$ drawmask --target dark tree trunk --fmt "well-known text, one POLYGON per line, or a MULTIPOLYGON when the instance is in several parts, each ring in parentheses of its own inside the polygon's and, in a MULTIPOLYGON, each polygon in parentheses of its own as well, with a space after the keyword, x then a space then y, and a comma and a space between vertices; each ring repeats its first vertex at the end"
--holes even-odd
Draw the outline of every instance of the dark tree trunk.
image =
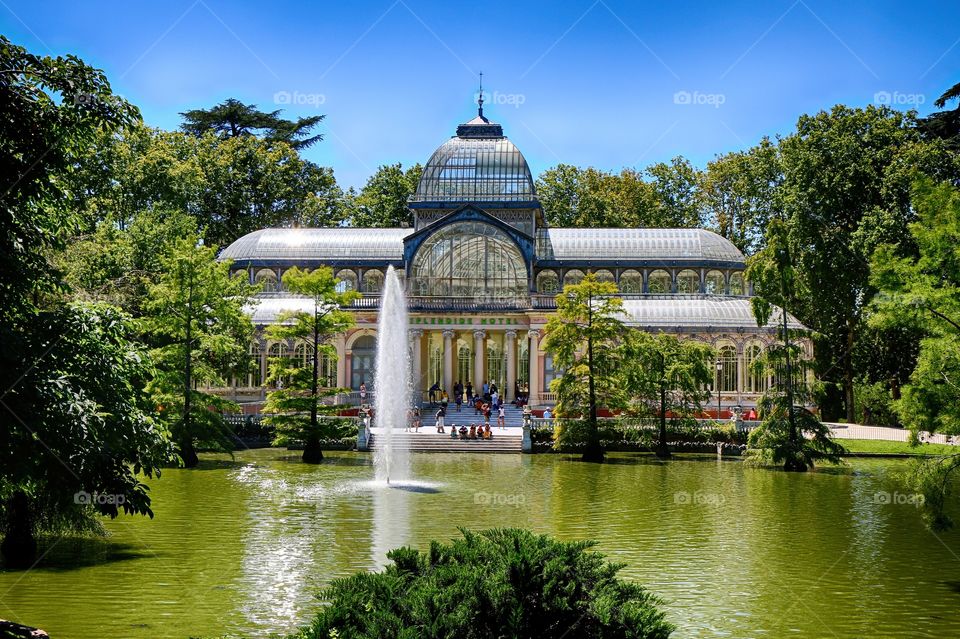
POLYGON ((0 550, 5 560, 6 566, 10 568, 30 568, 36 559, 37 545, 33 532, 33 520, 29 500, 26 494, 21 491, 16 491, 7 501, 5 510, 7 518, 4 538, 0 550))
MULTIPOLYGON (((587 346, 588 356, 589 420, 589 428, 588 441, 582 457, 582 461, 591 462, 604 462, 604 452, 599 440, 597 402, 594 375, 593 341, 592 334, 588 334, 587 346)), ((588 330, 592 330, 592 296, 588 300, 588 330)))
POLYGON ((308 440, 305 444, 304 450, 302 456, 302 461, 305 463, 309 463, 316 464, 321 463, 323 459, 323 455, 320 442, 315 440, 308 440))
POLYGON ((843 357, 845 406, 846 417, 847 423, 852 423, 856 422, 855 405, 854 382, 853 359, 853 351, 855 339, 854 329, 850 321, 848 322, 846 338, 846 351, 843 357))
POLYGON ((185 468, 193 468, 197 466, 199 462, 199 458, 194 445, 192 438, 188 437, 181 442, 180 449, 180 454, 185 468))
POLYGON ((665 372, 665 362, 661 353, 662 368, 661 373, 660 404, 660 422, 658 444, 656 451, 657 458, 665 459, 671 457, 667 442, 666 417, 666 383, 664 378, 665 372))

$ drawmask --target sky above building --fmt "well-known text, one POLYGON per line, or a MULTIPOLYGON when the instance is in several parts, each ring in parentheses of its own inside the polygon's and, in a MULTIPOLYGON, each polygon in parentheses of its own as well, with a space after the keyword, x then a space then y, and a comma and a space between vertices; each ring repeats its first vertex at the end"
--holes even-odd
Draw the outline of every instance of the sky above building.
POLYGON ((777 0, 748 2, 635 2, 604 0, 557 2, 492 1, 471 3, 412 0, 242 3, 207 0, 126 3, 0 0, 0 33, 37 54, 74 54, 106 72, 115 91, 139 106, 148 125, 176 129, 182 110, 208 107, 230 97, 293 116, 324 114, 323 141, 304 153, 310 160, 333 168, 341 185, 360 187, 379 164, 425 162, 433 150, 474 114, 479 72, 484 72, 485 114, 498 123, 523 152, 535 174, 561 162, 610 170, 644 166, 682 154, 701 167, 715 155, 750 147, 764 136, 790 133, 801 113, 814 113, 840 103, 852 106, 882 104, 929 113, 937 96, 960 79, 960 1, 777 0))

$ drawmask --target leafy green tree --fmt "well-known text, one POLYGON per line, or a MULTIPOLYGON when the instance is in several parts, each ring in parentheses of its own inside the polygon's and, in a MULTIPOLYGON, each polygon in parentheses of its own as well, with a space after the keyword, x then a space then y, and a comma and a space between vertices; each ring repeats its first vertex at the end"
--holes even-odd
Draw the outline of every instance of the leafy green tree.
POLYGON ((960 82, 945 91, 934 103, 941 111, 933 113, 918 121, 918 126, 925 136, 929 138, 944 140, 952 150, 960 150, 960 101, 954 109, 945 110, 946 105, 955 100, 960 100, 960 82))
MULTIPOLYGON (((922 431, 960 434, 960 256, 957 251, 960 240, 960 191, 946 184, 923 180, 915 184, 913 202, 919 218, 908 229, 917 248, 917 255, 904 255, 893 245, 881 245, 874 254, 872 262, 872 283, 880 290, 873 303, 872 324, 881 328, 900 327, 920 331, 923 335, 916 364, 900 399, 893 403, 899 417, 912 430, 915 442, 922 431)), ((936 528, 948 528, 952 523, 944 509, 952 475, 960 466, 960 455, 954 455, 920 466, 912 477, 913 484, 926 495, 925 506, 929 523, 936 528)))
POLYGON ((568 285, 556 297, 557 311, 548 321, 545 331, 544 349, 552 354, 555 367, 564 372, 551 383, 551 390, 557 394, 556 413, 558 417, 578 417, 586 419, 587 439, 583 455, 584 461, 603 461, 604 454, 600 441, 597 418, 599 405, 612 409, 623 406, 625 399, 620 373, 622 358, 621 341, 626 330, 622 321, 623 302, 617 295, 616 283, 598 281, 594 274, 589 274, 578 284, 568 285))
POLYGON ((81 223, 74 207, 67 177, 79 161, 87 155, 101 131, 113 131, 137 120, 140 116, 134 107, 113 95, 106 77, 74 56, 52 58, 37 56, 0 35, 0 206, 0 326, 9 327, 32 308, 37 295, 55 290, 59 284, 57 275, 47 260, 47 251, 59 249, 66 238, 81 223))
POLYGON ((463 530, 464 538, 445 544, 433 541, 427 554, 411 548, 399 548, 387 553, 392 562, 382 573, 361 573, 334 581, 322 596, 330 605, 324 607, 311 624, 295 635, 295 639, 398 639, 402 637, 485 639, 503 637, 559 639, 563 637, 666 639, 675 628, 667 622, 659 600, 640 585, 617 578, 621 565, 607 563, 601 554, 591 551, 594 541, 561 542, 520 529, 498 529, 476 533, 463 530))
POLYGON ((701 187, 703 176, 689 161, 679 156, 674 158, 668 163, 662 162, 651 165, 645 171, 650 178, 654 194, 654 206, 651 219, 643 226, 666 228, 698 228, 704 225, 701 216, 701 187))
POLYGON ((703 215, 705 222, 747 255, 753 254, 763 246, 763 231, 772 214, 775 190, 781 179, 777 146, 765 137, 759 145, 746 151, 725 154, 708 163, 703 179, 701 201, 704 208, 703 215))
POLYGON ((763 294, 750 299, 758 326, 764 326, 779 315, 782 346, 770 347, 756 364, 764 374, 774 374, 777 381, 766 391, 759 404, 761 425, 750 434, 748 444, 756 451, 755 458, 781 465, 788 471, 805 471, 817 460, 838 461, 843 448, 831 440, 829 429, 806 407, 813 401, 813 391, 806 386, 804 370, 809 365, 801 357, 801 350, 791 342, 788 307, 797 298, 798 272, 792 257, 788 222, 778 218, 768 223, 766 247, 748 260, 747 276, 763 294))
POLYGON ((72 304, 33 315, 30 330, 21 332, 4 345, 4 352, 22 353, 30 366, 18 370, 23 376, 6 391, 1 399, 5 415, 0 433, 0 521, 4 522, 2 552, 10 566, 30 566, 36 554, 36 534, 99 530, 98 513, 114 517, 120 513, 152 515, 148 490, 141 480, 160 475, 160 467, 174 455, 166 431, 152 419, 152 408, 143 389, 150 373, 146 358, 134 342, 130 318, 111 306, 72 304))
POLYGON ((692 417, 701 411, 703 404, 709 399, 710 391, 706 389, 713 379, 713 367, 714 351, 710 346, 695 340, 684 340, 672 335, 661 333, 654 335, 641 331, 631 330, 624 344, 623 381, 631 400, 631 412, 659 417, 659 427, 657 455, 662 458, 671 457, 667 444, 667 413, 682 418, 692 417))
POLYGON ((401 164, 380 166, 363 187, 352 203, 353 208, 351 222, 351 226, 362 227, 387 228, 413 225, 412 213, 407 204, 408 198, 416 191, 422 171, 422 166, 418 163, 404 171, 401 164))
POLYGON ((353 326, 353 316, 345 309, 360 295, 354 291, 338 291, 338 283, 330 267, 320 267, 308 272, 293 266, 283 274, 283 282, 287 290, 312 302, 312 311, 294 310, 283 312, 277 323, 267 328, 270 339, 302 341, 307 345, 308 368, 303 366, 304 362, 289 357, 275 358, 270 365, 270 380, 277 386, 268 393, 264 410, 266 421, 276 429, 276 445, 286 445, 293 441, 304 444, 302 460, 308 463, 319 463, 323 457, 321 446, 322 440, 340 436, 341 432, 335 421, 320 419, 321 415, 334 415, 344 407, 323 400, 349 390, 335 387, 331 381, 321 379, 320 363, 323 356, 335 361, 337 352, 329 340, 353 326))
POLYGON ((182 131, 201 137, 210 131, 222 137, 259 136, 268 141, 285 143, 296 150, 304 149, 323 139, 321 134, 311 135, 312 131, 326 116, 319 115, 289 120, 280 117, 281 110, 266 112, 258 110, 254 104, 245 104, 233 98, 207 109, 195 109, 180 113, 185 122, 181 125, 182 131))
POLYGON ((149 386, 179 448, 179 452, 186 468, 198 464, 197 445, 230 449, 229 432, 221 417, 223 411, 235 408, 235 404, 201 389, 204 385, 223 385, 226 376, 249 365, 247 354, 254 328, 244 309, 254 290, 243 276, 230 276, 230 262, 216 260, 216 249, 203 246, 195 236, 178 240, 168 254, 161 257, 161 276, 149 288, 142 325, 153 344, 152 354, 158 369, 149 386))

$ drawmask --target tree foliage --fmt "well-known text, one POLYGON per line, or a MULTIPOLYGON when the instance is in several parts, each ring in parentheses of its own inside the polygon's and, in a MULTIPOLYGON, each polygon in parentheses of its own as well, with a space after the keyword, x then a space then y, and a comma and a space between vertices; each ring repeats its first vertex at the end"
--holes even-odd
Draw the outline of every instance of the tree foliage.
POLYGON ((97 529, 94 513, 116 517, 120 512, 151 515, 150 498, 142 479, 159 476, 161 466, 173 456, 166 431, 152 417, 153 411, 143 388, 151 372, 144 354, 135 344, 130 318, 111 306, 72 304, 33 316, 30 329, 0 344, 4 372, 16 370, 23 378, 13 380, 3 373, 3 409, 6 414, 0 432, 0 516, 5 524, 3 552, 12 566, 32 561, 35 533, 97 529), (15 357, 23 357, 28 366, 9 367, 15 357))
POLYGON ((312 131, 326 116, 318 115, 290 120, 280 117, 281 110, 266 112, 258 110, 254 104, 245 104, 233 98, 207 109, 195 109, 180 113, 184 120, 181 126, 183 131, 199 137, 211 132, 221 137, 230 138, 245 136, 259 136, 270 142, 282 142, 297 150, 306 148, 323 139, 321 134, 311 135, 312 131))
POLYGON ((702 406, 709 398, 708 386, 713 380, 714 349, 700 341, 680 339, 676 336, 663 333, 653 335, 639 330, 629 330, 623 345, 624 351, 622 374, 622 384, 629 394, 630 402, 629 409, 631 413, 647 416, 657 416, 660 420, 657 452, 660 457, 668 457, 667 436, 667 424, 668 414, 674 418, 692 418, 702 410, 702 406))
POLYGON ((554 366, 564 371, 562 375, 551 382, 551 390, 557 394, 556 413, 558 417, 582 417, 587 419, 588 437, 584 455, 585 460, 598 461, 603 459, 597 421, 598 406, 614 409, 625 405, 625 394, 620 375, 623 352, 620 346, 625 330, 622 317, 623 305, 614 283, 598 281, 594 274, 588 274, 580 283, 565 286, 563 292, 556 296, 557 312, 549 318, 545 331, 544 349, 553 355, 554 366))
POLYGON ((336 350, 330 342, 334 336, 343 333, 354 324, 352 313, 342 310, 360 295, 354 291, 338 291, 338 283, 330 267, 319 267, 309 272, 293 267, 283 274, 283 286, 293 294, 307 298, 312 304, 312 310, 286 311, 266 331, 271 340, 302 342, 306 345, 307 363, 303 362, 294 357, 277 357, 270 362, 269 381, 274 387, 268 394, 264 410, 266 422, 275 428, 277 446, 300 442, 304 447, 303 458, 305 462, 316 463, 322 460, 321 442, 325 439, 337 438, 345 434, 335 421, 321 419, 323 415, 334 415, 344 407, 322 401, 350 389, 336 388, 334 380, 323 380, 319 372, 322 358, 336 361, 336 350))
POLYGON ((463 530, 463 537, 447 545, 434 541, 427 553, 404 547, 387 553, 392 562, 382 573, 361 573, 334 581, 321 597, 328 602, 310 625, 299 632, 294 639, 318 639, 336 636, 342 639, 442 638, 489 639, 500 637, 537 638, 626 638, 665 639, 674 631, 660 608, 661 602, 640 585, 617 578, 621 565, 607 563, 601 554, 591 551, 594 541, 561 542, 520 529, 496 529, 476 533, 463 530))
POLYGON ((422 171, 422 165, 416 164, 404 171, 401 164, 379 166, 350 204, 351 212, 350 222, 353 227, 394 228, 402 226, 413 226, 412 213, 407 204, 408 198, 416 191, 422 171))
POLYGON ((149 386, 163 418, 169 425, 185 465, 192 468, 197 462, 196 445, 230 449, 229 433, 221 417, 223 411, 234 408, 234 404, 217 395, 202 390, 204 385, 223 386, 226 377, 249 366, 247 354, 253 331, 251 320, 243 310, 254 290, 243 275, 231 276, 229 261, 216 261, 216 250, 199 244, 197 236, 179 239, 168 254, 161 257, 161 276, 149 287, 142 327, 154 346, 151 352, 158 368, 149 386))

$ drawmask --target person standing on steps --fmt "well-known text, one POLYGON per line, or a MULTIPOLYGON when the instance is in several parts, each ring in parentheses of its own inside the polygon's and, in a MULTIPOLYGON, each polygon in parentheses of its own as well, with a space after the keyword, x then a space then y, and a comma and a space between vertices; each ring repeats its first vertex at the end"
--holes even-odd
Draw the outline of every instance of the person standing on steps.
POLYGON ((436 414, 436 419, 437 433, 444 433, 444 419, 446 412, 445 408, 442 405, 438 410, 436 414))
POLYGON ((505 429, 505 409, 503 405, 504 404, 500 404, 498 408, 498 415, 497 422, 500 429, 505 429))
POLYGON ((471 403, 473 396, 473 385, 469 379, 466 384, 466 401, 471 403))

